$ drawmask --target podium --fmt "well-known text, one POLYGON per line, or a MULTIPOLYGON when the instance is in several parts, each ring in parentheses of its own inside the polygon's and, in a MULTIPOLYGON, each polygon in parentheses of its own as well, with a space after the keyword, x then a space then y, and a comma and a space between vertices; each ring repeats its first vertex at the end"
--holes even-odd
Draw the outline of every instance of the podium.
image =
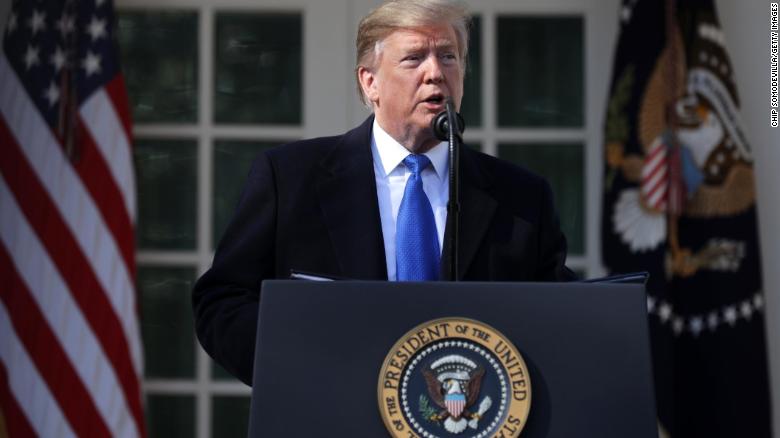
MULTIPOLYGON (((339 282, 265 281, 261 293, 249 432, 249 437, 391 437, 380 412, 378 389, 381 385, 380 373, 392 349, 411 329, 429 321, 455 317, 484 323, 502 334, 516 347, 525 363, 530 384, 530 410, 524 422, 520 437, 657 437, 656 418, 644 286, 631 284, 430 282, 415 283, 346 281, 339 282)), ((429 436, 446 437, 502 436, 496 430, 485 436, 470 428, 455 433, 439 424, 439 432, 429 436)), ((414 416, 420 408, 415 398, 408 403, 414 416)), ((500 411, 495 395, 487 413, 500 411)), ((405 436, 425 436, 412 429, 405 436)))

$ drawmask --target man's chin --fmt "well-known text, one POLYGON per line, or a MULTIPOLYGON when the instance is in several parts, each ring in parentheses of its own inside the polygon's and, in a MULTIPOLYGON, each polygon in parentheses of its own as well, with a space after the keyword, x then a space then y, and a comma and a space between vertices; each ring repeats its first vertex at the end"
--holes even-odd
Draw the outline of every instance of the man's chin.
POLYGON ((414 134, 415 141, 414 142, 414 150, 411 152, 418 153, 423 153, 428 151, 440 142, 435 136, 433 131, 430 126, 430 122, 433 118, 433 116, 429 118, 428 123, 418 126, 418 128, 414 134))

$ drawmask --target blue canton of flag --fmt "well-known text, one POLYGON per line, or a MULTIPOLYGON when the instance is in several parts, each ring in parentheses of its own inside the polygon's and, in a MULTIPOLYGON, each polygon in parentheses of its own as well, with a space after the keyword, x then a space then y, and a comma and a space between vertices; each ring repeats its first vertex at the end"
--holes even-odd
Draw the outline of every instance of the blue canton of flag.
POLYGON ((54 129, 63 122, 60 118, 68 114, 62 108, 72 98, 77 107, 96 90, 119 74, 118 55, 115 50, 113 9, 107 0, 71 1, 16 1, 8 21, 3 45, 6 56, 41 113, 54 129))

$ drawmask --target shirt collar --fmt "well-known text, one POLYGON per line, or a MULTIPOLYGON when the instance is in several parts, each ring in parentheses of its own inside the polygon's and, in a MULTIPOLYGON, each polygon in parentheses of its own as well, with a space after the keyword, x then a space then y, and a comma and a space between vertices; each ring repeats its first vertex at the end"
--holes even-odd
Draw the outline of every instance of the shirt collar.
MULTIPOLYGON (((410 152, 380 127, 375 117, 373 124, 372 135, 372 149, 374 149, 375 161, 379 161, 379 168, 383 170, 386 177, 389 174, 396 168, 397 168, 410 152)), ((441 142, 423 154, 430 159, 433 168, 440 180, 444 180, 447 176, 448 168, 448 150, 446 142, 441 142)))

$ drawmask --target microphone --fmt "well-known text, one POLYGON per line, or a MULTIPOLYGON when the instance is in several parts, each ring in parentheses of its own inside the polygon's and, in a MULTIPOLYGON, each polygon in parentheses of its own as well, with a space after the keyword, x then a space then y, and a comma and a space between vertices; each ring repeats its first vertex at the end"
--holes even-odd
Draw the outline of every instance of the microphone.
POLYGON ((461 114, 454 111, 454 107, 451 106, 452 102, 450 97, 446 97, 446 109, 437 115, 431 122, 431 128, 436 138, 442 141, 449 141, 449 118, 448 111, 454 114, 458 128, 458 134, 462 134, 465 129, 465 122, 461 114))
POLYGON ((445 110, 437 115, 431 122, 431 128, 437 138, 442 141, 447 141, 449 145, 449 201, 447 207, 447 227, 449 231, 448 238, 449 250, 448 281, 458 281, 459 275, 458 255, 459 237, 459 216, 460 212, 459 193, 459 165, 460 149, 462 145, 462 139, 461 135, 465 128, 465 122, 461 115, 455 111, 452 98, 448 96, 445 101, 445 110), (457 124, 457 130, 450 130, 450 126, 457 124))

